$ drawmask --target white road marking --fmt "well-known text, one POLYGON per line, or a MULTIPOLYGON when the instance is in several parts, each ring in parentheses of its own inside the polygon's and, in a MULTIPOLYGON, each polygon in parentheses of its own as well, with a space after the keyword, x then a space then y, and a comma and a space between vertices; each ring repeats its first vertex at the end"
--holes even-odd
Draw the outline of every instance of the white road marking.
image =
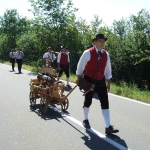
POLYGON ((121 96, 110 93, 107 94, 120 98, 130 101, 141 104, 148 106, 150 106, 150 104, 146 103, 136 100, 135 100, 121 96))
MULTIPOLYGON (((105 141, 112 145, 120 150, 129 150, 129 149, 114 141, 107 137, 101 133, 92 128, 87 130, 91 131, 90 132, 96 135, 105 141)), ((60 109, 56 107, 50 106, 49 107, 55 111, 56 111, 62 115, 64 117, 65 117, 78 125, 84 128, 81 122, 65 113, 60 109)))

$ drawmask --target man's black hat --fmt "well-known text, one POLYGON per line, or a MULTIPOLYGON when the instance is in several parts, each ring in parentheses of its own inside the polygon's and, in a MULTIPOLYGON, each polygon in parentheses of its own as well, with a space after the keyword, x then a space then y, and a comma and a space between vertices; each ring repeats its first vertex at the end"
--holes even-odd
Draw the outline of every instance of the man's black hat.
POLYGON ((93 47, 92 43, 91 45, 88 45, 87 48, 88 49, 93 47))
POLYGON ((108 38, 105 37, 104 34, 97 34, 93 39, 92 41, 94 42, 95 40, 100 39, 104 39, 106 41, 108 38))
POLYGON ((47 49, 51 49, 50 45, 47 49))
POLYGON ((61 49, 66 48, 67 48, 67 47, 63 45, 62 47, 61 45, 61 49))

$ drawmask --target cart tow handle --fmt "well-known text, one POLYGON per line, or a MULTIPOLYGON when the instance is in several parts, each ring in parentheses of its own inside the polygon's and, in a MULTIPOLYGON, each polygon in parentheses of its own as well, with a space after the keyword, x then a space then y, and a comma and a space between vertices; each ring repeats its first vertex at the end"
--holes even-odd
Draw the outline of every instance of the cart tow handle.
POLYGON ((78 85, 75 85, 73 89, 72 87, 72 90, 62 99, 65 99, 66 101, 66 99, 72 92, 78 85))

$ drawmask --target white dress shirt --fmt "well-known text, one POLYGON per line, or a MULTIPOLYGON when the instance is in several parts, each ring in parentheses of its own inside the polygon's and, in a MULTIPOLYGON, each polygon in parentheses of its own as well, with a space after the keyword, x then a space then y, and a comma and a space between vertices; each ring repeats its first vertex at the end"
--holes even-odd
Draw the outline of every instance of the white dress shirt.
MULTIPOLYGON (((89 50, 85 50, 80 58, 78 63, 77 66, 76 75, 82 75, 86 65, 87 65, 88 62, 91 58, 90 50, 88 49, 89 50)), ((110 58, 109 54, 106 50, 107 58, 107 60, 105 69, 104 73, 105 79, 111 79, 112 77, 112 72, 110 58)), ((98 49, 95 47, 97 53, 98 53, 98 49)), ((104 49, 102 49, 101 51, 103 54, 104 49)))
POLYGON ((52 60, 52 63, 54 61, 56 57, 55 54, 47 52, 43 55, 43 58, 48 58, 49 56, 50 60, 52 60))
MULTIPOLYGON (((60 63, 61 55, 61 53, 59 53, 57 59, 57 63, 60 63)), ((70 62, 69 53, 68 54, 68 62, 70 62)), ((63 53, 63 52, 62 51, 62 53, 63 53)))
POLYGON ((21 51, 17 51, 15 54, 16 59, 23 59, 24 55, 25 54, 21 51))
POLYGON ((10 58, 15 58, 15 52, 10 52, 9 54, 10 58))

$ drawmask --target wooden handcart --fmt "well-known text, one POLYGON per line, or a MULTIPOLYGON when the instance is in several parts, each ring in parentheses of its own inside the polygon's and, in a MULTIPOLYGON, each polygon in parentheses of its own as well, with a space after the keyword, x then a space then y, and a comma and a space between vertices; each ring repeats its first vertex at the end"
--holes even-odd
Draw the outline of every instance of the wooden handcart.
POLYGON ((48 105, 52 105, 55 104, 60 105, 62 110, 67 110, 69 105, 68 97, 71 93, 77 86, 77 85, 71 90, 70 91, 67 95, 64 95, 64 91, 66 87, 64 83, 65 82, 59 81, 58 82, 56 76, 56 72, 53 68, 53 70, 50 68, 44 68, 40 70, 38 74, 37 79, 31 79, 30 84, 30 92, 29 97, 30 103, 32 107, 36 105, 36 101, 39 97, 40 99, 40 105, 42 113, 46 113, 48 108, 48 105), (44 73, 46 69, 46 73, 47 73, 51 74, 49 76, 45 75, 42 75, 43 71, 44 73))

